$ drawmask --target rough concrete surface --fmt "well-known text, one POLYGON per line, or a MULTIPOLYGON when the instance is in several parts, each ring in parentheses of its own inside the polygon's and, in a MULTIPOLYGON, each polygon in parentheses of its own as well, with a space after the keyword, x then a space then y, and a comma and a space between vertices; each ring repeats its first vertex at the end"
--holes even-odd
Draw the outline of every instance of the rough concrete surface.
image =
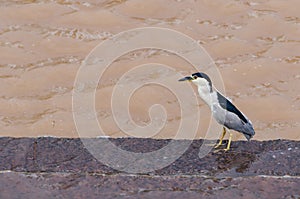
MULTIPOLYGON (((300 169, 298 160, 300 159, 300 142, 287 140, 259 141, 244 142, 240 141, 234 142, 230 151, 212 151, 203 158, 199 158, 198 153, 203 140, 194 140, 186 152, 178 159, 167 167, 149 173, 139 174, 130 174, 113 169, 96 160, 85 148, 80 139, 58 138, 17 138, 1 137, 0 142, 0 176, 0 198, 137 198, 205 198, 300 198, 300 169)), ((156 150, 168 144, 170 140, 141 139, 129 138, 110 139, 110 141, 124 150, 139 152, 147 152, 156 150)), ((178 144, 186 140, 177 140, 178 144)))

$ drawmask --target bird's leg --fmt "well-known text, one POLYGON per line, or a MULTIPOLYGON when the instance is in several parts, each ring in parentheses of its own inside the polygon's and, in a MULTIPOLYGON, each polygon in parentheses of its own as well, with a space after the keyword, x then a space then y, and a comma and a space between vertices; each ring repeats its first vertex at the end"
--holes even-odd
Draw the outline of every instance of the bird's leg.
POLYGON ((231 132, 229 138, 228 143, 226 149, 224 149, 224 151, 228 151, 230 148, 232 138, 232 134, 231 132))
POLYGON ((222 145, 222 142, 224 137, 226 133, 226 130, 224 126, 223 128, 223 132, 221 138, 220 136, 220 140, 219 143, 213 148, 217 148, 222 145))

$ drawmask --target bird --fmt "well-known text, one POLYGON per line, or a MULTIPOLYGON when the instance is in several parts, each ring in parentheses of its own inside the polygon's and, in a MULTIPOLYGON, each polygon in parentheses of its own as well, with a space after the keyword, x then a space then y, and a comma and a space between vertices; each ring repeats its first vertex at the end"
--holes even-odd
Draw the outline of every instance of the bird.
MULTIPOLYGON (((245 136, 248 141, 255 135, 255 132, 251 121, 227 98, 218 91, 213 85, 211 80, 207 74, 200 72, 195 72, 191 76, 187 76, 178 80, 179 81, 189 81, 195 84, 198 88, 198 92, 200 97, 209 107, 211 111, 213 116, 217 122, 223 126, 223 131, 218 143, 214 148, 218 148, 222 145, 223 139, 227 131, 225 130, 234 130, 241 133, 245 136)), ((230 148, 232 137, 231 131, 230 133, 227 146, 223 151, 228 151, 230 148)))

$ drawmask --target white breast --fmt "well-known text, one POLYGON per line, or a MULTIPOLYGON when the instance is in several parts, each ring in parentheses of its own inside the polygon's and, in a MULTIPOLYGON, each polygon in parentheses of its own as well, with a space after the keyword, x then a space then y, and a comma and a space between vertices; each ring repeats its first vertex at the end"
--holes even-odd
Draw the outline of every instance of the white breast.
POLYGON ((198 91, 199 95, 202 99, 209 107, 211 111, 213 116, 216 120, 219 123, 224 124, 225 120, 226 112, 219 104, 217 96, 217 93, 214 89, 212 93, 207 89, 202 87, 198 87, 198 91))
POLYGON ((198 91, 199 95, 205 103, 209 106, 211 110, 213 109, 213 105, 216 104, 218 104, 217 93, 215 91, 211 92, 206 88, 200 87, 198 87, 198 91))

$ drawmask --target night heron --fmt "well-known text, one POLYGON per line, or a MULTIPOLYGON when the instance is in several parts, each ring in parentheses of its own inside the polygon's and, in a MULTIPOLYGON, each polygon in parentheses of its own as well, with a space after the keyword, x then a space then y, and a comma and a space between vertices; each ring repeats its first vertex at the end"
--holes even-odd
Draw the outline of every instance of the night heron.
MULTIPOLYGON (((250 120, 240 111, 225 97, 221 94, 212 86, 212 82, 208 76, 204 73, 198 72, 178 80, 181 81, 190 81, 197 85, 199 95, 205 103, 209 106, 213 116, 219 124, 223 125, 223 132, 220 138, 219 143, 214 147, 217 148, 222 145, 223 139, 226 133, 226 128, 231 129, 237 131, 241 133, 246 137, 248 141, 252 138, 255 133, 253 126, 250 120)), ((227 146, 224 150, 226 151, 230 149, 230 147, 232 136, 232 132, 230 134, 227 146)))

